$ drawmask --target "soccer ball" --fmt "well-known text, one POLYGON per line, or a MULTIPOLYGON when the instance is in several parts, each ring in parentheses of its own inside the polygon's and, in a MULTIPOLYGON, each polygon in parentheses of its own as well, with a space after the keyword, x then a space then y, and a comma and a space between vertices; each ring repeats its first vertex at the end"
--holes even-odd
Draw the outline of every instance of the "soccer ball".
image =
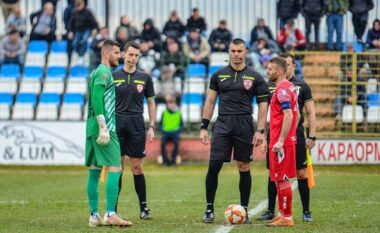
POLYGON ((224 214, 225 214, 225 221, 231 224, 243 224, 246 218, 246 213, 245 209, 241 205, 235 204, 230 204, 226 209, 224 214))

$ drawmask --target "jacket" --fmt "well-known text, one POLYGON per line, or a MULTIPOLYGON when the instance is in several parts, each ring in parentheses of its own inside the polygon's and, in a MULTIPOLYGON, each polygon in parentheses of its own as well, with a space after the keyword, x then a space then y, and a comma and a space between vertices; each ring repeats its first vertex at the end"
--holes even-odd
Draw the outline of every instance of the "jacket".
POLYGON ((277 4, 277 14, 278 18, 288 19, 295 18, 296 18, 299 12, 299 0, 279 0, 277 4))
POLYGON ((368 13, 372 8, 373 10, 374 4, 373 0, 349 0, 349 11, 355 14, 366 13, 368 13))
POLYGON ((349 5, 348 0, 326 0, 325 5, 326 9, 326 13, 332 14, 333 13, 338 13, 342 12, 344 14, 347 12, 348 8, 349 5))
POLYGON ((225 50, 227 53, 229 44, 232 40, 232 33, 228 30, 227 29, 223 30, 217 28, 213 30, 208 40, 211 47, 214 52, 213 44, 216 43, 223 43, 225 46, 225 50))
POLYGON ((311 18, 321 18, 324 14, 325 9, 325 5, 324 0, 301 0, 300 5, 301 12, 304 17, 311 18))

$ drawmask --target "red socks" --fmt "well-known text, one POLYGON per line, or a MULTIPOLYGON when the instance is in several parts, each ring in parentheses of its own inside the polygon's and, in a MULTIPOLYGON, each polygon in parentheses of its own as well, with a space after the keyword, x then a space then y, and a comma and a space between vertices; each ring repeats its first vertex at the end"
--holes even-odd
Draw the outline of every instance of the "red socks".
POLYGON ((279 212, 285 217, 291 217, 292 215, 292 191, 291 184, 290 182, 286 180, 287 181, 281 181, 276 183, 278 195, 279 207, 279 212))

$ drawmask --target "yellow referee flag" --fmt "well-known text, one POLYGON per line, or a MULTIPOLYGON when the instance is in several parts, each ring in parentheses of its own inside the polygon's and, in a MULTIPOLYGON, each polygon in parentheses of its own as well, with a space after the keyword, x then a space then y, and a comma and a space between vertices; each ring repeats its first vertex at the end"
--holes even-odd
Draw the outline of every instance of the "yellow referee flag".
POLYGON ((312 189, 316 185, 315 183, 313 169, 312 163, 311 152, 309 148, 307 148, 307 169, 308 181, 308 185, 309 189, 312 189))
POLYGON ((106 166, 103 166, 102 169, 100 179, 101 183, 104 183, 106 179, 106 166))

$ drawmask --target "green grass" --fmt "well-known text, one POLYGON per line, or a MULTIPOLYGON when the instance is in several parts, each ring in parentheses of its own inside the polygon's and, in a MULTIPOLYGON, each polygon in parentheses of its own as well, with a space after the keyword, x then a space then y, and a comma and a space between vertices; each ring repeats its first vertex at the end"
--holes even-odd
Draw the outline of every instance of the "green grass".
MULTIPOLYGON (((125 182, 120 200, 119 211, 123 217, 130 219, 135 224, 131 229, 108 228, 89 229, 87 225, 88 215, 85 187, 87 173, 85 168, 79 167, 42 167, 0 166, 0 232, 125 232, 214 232, 218 227, 223 225, 223 211, 230 204, 239 202, 238 183, 238 174, 234 164, 225 166, 220 174, 219 185, 216 200, 216 223, 207 225, 201 222, 204 209, 204 178, 208 167, 204 164, 189 164, 173 168, 160 167, 154 164, 146 164, 145 169, 148 193, 148 203, 152 211, 153 220, 143 221, 138 219, 139 211, 131 174, 127 171, 124 175, 125 182)), ((294 217, 297 225, 292 229, 275 229, 265 227, 263 223, 254 221, 252 225, 235 226, 231 232, 365 232, 380 232, 380 217, 379 213, 380 205, 380 166, 326 166, 315 168, 317 187, 312 190, 312 197, 311 208, 315 221, 310 223, 302 223, 301 218, 301 209, 298 191, 294 192, 294 217)), ((253 184, 250 206, 251 209, 266 198, 266 188, 267 172, 262 164, 252 164, 253 184)), ((104 212, 104 183, 100 187, 101 193, 100 212, 104 212)))

